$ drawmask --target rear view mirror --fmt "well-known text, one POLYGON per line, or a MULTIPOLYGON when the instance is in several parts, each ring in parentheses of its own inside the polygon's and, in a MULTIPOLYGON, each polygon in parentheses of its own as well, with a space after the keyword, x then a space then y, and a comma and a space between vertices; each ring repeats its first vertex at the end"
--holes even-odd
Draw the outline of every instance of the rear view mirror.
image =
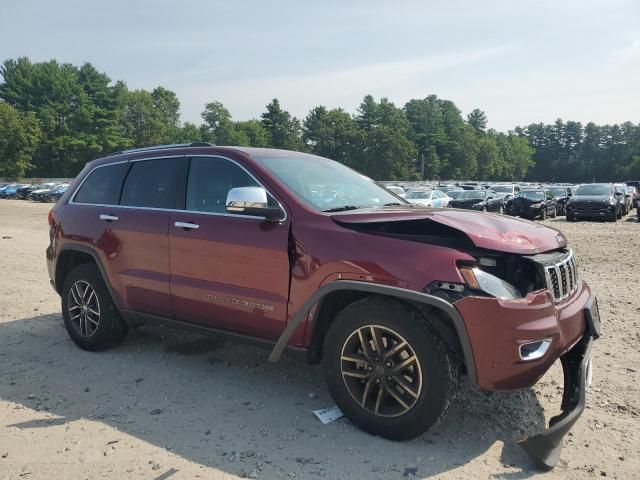
POLYGON ((267 193, 265 189, 261 187, 240 187, 236 188, 232 188, 228 193, 226 201, 226 210, 230 213, 264 217, 272 220, 282 218, 282 212, 280 208, 276 207, 269 207, 268 202, 267 193))

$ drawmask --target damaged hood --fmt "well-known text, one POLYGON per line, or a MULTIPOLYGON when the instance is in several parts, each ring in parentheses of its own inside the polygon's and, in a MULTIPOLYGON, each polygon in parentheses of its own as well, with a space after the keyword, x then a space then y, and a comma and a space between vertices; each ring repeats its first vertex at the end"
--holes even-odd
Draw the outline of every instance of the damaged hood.
POLYGON ((335 222, 344 226, 360 227, 370 224, 375 224, 412 221, 419 222, 432 222, 452 228, 466 235, 476 247, 486 249, 518 254, 535 254, 566 247, 567 243, 561 232, 551 228, 525 220, 494 214, 452 209, 439 209, 412 207, 381 208, 361 209, 331 214, 335 222))

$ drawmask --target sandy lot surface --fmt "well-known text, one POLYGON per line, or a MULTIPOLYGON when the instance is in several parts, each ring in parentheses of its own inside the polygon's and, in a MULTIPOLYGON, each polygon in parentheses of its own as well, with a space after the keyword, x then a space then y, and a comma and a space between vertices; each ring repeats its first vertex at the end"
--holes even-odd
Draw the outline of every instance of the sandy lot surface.
MULTIPOLYGON (((58 297, 49 286, 43 253, 48 241, 47 205, 0 199, 0 479, 123 478, 145 479, 230 478, 348 478, 361 479, 440 478, 444 479, 477 478, 523 479, 539 475, 514 440, 543 429, 545 420, 557 413, 561 392, 561 370, 557 365, 533 389, 500 395, 463 388, 445 420, 430 433, 409 442, 393 442, 363 434, 344 419, 323 426, 310 411, 333 405, 318 369, 286 359, 278 364, 267 363, 267 352, 211 338, 146 327, 135 331, 119 348, 97 354, 82 351, 74 346, 63 328, 58 297)), ((545 479, 630 478, 640 477, 640 300, 638 277, 640 265, 640 226, 631 216, 619 223, 566 223, 562 218, 546 222, 564 231, 577 254, 583 275, 599 296, 604 336, 594 346, 594 383, 589 392, 587 410, 565 442, 561 463, 545 479)))

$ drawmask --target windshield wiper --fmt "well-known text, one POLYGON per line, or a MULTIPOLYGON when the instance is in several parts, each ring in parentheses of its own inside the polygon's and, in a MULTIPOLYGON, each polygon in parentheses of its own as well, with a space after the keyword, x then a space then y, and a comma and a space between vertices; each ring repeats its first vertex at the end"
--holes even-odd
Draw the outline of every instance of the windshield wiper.
POLYGON ((398 202, 390 202, 392 203, 387 203, 382 205, 383 207, 392 206, 399 206, 404 205, 398 202))
POLYGON ((360 208, 360 207, 352 205, 345 205, 343 206, 330 208, 328 209, 322 210, 322 212, 336 212, 354 210, 360 208))

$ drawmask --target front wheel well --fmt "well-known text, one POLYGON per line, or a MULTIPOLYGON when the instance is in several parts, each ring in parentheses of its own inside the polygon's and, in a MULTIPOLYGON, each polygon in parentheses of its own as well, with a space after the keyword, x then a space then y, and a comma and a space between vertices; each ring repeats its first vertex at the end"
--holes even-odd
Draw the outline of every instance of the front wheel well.
POLYGON ((331 324, 339 312, 349 305, 366 297, 386 298, 390 301, 402 303, 409 306, 421 315, 446 344, 453 353, 454 357, 461 366, 466 367, 462 345, 456 329, 452 321, 446 313, 436 307, 396 297, 351 290, 340 290, 327 294, 315 307, 316 311, 312 310, 314 319, 313 330, 308 350, 308 359, 310 364, 318 364, 322 358, 322 350, 325 336, 331 324))

